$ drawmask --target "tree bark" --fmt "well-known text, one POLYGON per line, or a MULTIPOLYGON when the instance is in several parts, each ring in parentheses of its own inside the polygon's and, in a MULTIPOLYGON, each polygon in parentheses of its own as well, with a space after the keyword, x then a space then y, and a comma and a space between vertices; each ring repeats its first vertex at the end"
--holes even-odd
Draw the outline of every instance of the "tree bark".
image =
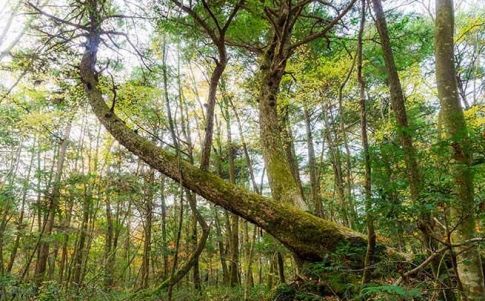
POLYGON ((306 209, 306 205, 303 201, 297 181, 294 175, 293 169, 287 153, 286 142, 289 138, 285 133, 281 119, 278 115, 277 98, 279 87, 286 65, 289 54, 285 48, 288 41, 278 41, 278 36, 275 33, 271 47, 264 53, 260 67, 262 80, 261 85, 261 91, 259 97, 259 109, 260 139, 263 151, 263 155, 273 199, 288 202, 302 209, 306 209))
MULTIPOLYGON (((436 79, 441 108, 441 116, 443 121, 445 136, 450 144, 451 152, 451 174, 454 180, 454 194, 455 200, 451 207, 452 221, 456 229, 452 234, 452 240, 455 245, 475 237, 475 224, 474 197, 473 178, 471 168, 471 146, 463 111, 459 99, 454 58, 454 44, 453 40, 454 30, 454 12, 452 0, 436 0, 435 36, 436 79)), ((457 266, 458 274, 467 300, 485 300, 485 286, 481 260, 478 248, 474 246, 456 247, 457 266)))

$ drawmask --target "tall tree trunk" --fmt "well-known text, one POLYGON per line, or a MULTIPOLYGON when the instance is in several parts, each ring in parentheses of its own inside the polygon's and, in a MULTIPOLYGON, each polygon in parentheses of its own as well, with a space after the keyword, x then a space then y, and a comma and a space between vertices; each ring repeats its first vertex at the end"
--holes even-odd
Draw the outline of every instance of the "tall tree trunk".
POLYGON ((304 116, 306 129, 307 142, 308 156, 308 168, 310 176, 310 182, 312 199, 313 205, 314 203, 315 214, 320 217, 324 217, 323 207, 321 194, 320 189, 320 180, 318 176, 316 159, 313 138, 311 122, 311 118, 309 110, 305 103, 303 108, 304 112, 304 116))
POLYGON ((332 165, 334 176, 334 185, 338 203, 339 211, 339 216, 341 223, 347 226, 350 226, 351 222, 349 211, 349 205, 347 199, 345 195, 345 191, 342 167, 341 156, 341 152, 336 142, 336 137, 332 137, 332 133, 336 132, 334 128, 334 121, 331 114, 329 106, 324 106, 323 111, 324 116, 323 116, 325 127, 324 133, 324 137, 327 141, 328 147, 328 151, 332 165))
MULTIPOLYGON (((180 229, 177 237, 177 251, 174 257, 173 269, 171 272, 170 278, 160 285, 159 290, 168 287, 169 299, 170 301, 172 294, 173 286, 179 282, 194 266, 198 270, 194 271, 197 278, 199 274, 198 269, 198 259, 204 248, 204 246, 209 234, 209 227, 200 213, 197 208, 196 197, 183 183, 181 178, 180 185, 186 189, 187 199, 195 218, 202 228, 202 234, 201 238, 187 262, 176 272, 178 257, 178 250, 180 238, 179 236, 182 229, 180 229)), ((171 107, 168 92, 167 60, 166 47, 164 44, 163 59, 164 66, 163 71, 163 82, 165 93, 165 103, 166 107, 170 133, 176 153, 176 159, 179 163, 177 168, 179 172, 182 172, 180 164, 181 160, 181 150, 174 121, 174 117, 171 112, 171 107)), ((179 103, 182 104, 182 95, 179 93, 179 103)), ((189 160, 193 162, 193 158, 191 156, 189 160)), ((183 217, 183 213, 181 210, 181 220, 183 217)), ((181 197, 181 208, 183 201, 181 197)), ((183 105, 180 106, 183 110, 183 105)), ((183 226, 180 223, 180 228, 183 226)), ((198 281, 200 284, 200 279, 198 281)))
MULTIPOLYGON (((391 105, 394 112, 398 127, 398 134, 401 146, 403 150, 410 190, 412 200, 417 203, 420 199, 421 185, 420 173, 416 157, 416 151, 413 144, 405 105, 405 101, 392 50, 387 24, 382 5, 381 0, 372 0, 373 8, 376 20, 376 26, 379 33, 385 64, 387 71, 387 79, 391 96, 391 105)), ((429 217, 425 217, 421 222, 425 223, 429 223, 429 217)), ((420 227, 429 227, 429 225, 424 224, 420 227)))
MULTIPOLYGON (((25 207, 30 180, 32 168, 34 164, 35 153, 32 149, 31 157, 26 177, 24 180, 24 182, 22 194, 22 198, 19 217, 17 221, 17 232, 15 240, 12 249, 6 271, 9 273, 11 273, 16 257, 22 235, 22 229, 27 225, 24 225, 25 207)), ((37 139, 35 139, 33 143, 33 149, 35 149, 37 139)))
POLYGON ((215 223, 217 240, 217 244, 219 253, 219 257, 221 265, 222 271, 222 280, 224 284, 229 283, 229 275, 226 258, 226 252, 224 246, 224 242, 223 235, 221 229, 221 224, 218 213, 217 208, 213 208, 214 212, 215 223))
POLYGON ((91 187, 92 183, 84 183, 84 195, 82 199, 82 216, 81 225, 79 231, 78 242, 74 253, 74 257, 73 262, 74 266, 72 282, 78 289, 82 284, 82 271, 83 263, 87 254, 86 249, 86 243, 88 236, 88 228, 92 199, 92 194, 91 187), (87 186, 91 186, 88 188, 87 186))
POLYGON ((114 255, 112 250, 114 237, 114 227, 115 227, 111 205, 111 195, 107 193, 105 202, 106 218, 106 223, 107 223, 105 236, 104 257, 104 285, 105 289, 110 290, 113 285, 113 259, 114 255))
MULTIPOLYGON (((293 176, 295 179, 298 190, 300 194, 301 200, 305 201, 302 183, 300 175, 299 166, 297 158, 292 129, 290 121, 290 117, 287 111, 284 116, 282 121, 284 125, 283 132, 283 136, 288 138, 285 143, 287 156, 292 172, 293 176)), ((308 208, 305 202, 304 204, 304 208, 308 208)))
POLYGON ((152 170, 151 168, 146 176, 146 180, 144 184, 145 188, 144 207, 145 222, 144 225, 144 234, 143 251, 141 271, 141 288, 147 288, 149 283, 151 248, 152 225, 153 213, 154 177, 155 176, 153 168, 152 170))
POLYGON ((219 82, 227 63, 227 57, 224 45, 222 48, 219 52, 219 58, 216 63, 216 66, 211 75, 209 86, 209 92, 205 115, 206 117, 205 131, 204 140, 202 145, 201 160, 200 166, 202 170, 208 170, 210 161, 210 156, 212 145, 212 141, 214 121, 214 114, 216 102, 216 95, 218 88, 219 82))
MULTIPOLYGON (((385 63, 387 71, 388 81, 391 97, 391 104, 396 120, 398 127, 398 136, 400 141, 400 145, 403 151, 410 191, 411 199, 415 204, 426 205, 421 197, 422 181, 419 167, 416 155, 416 150, 413 144, 412 137, 412 133, 408 121, 404 97, 394 58, 385 16, 382 5, 381 0, 372 0, 373 8, 376 20, 376 26, 379 33, 385 63)), ((418 220, 418 227, 423 236, 424 244, 429 254, 433 253, 437 248, 437 243, 433 240, 434 223, 430 212, 425 211, 420 213, 418 220)), ((432 262, 433 271, 438 279, 442 272, 443 266, 440 262, 437 256, 432 262)), ((441 290, 445 296, 442 297, 449 299, 454 297, 450 290, 441 290)), ((451 285, 450 279, 444 274, 445 279, 444 281, 447 285, 451 285)), ((426 208, 426 206, 421 207, 426 208)))
MULTIPOLYGON (((179 55, 177 67, 177 75, 179 105, 181 109, 181 129, 187 144, 187 151, 191 164, 194 164, 193 145, 189 127, 188 107, 183 95, 182 85, 181 85, 180 62, 180 57, 179 55)), ((191 236, 192 248, 194 252, 205 245, 204 241, 198 242, 198 223, 206 224, 204 220, 197 220, 202 216, 197 214, 197 199, 196 195, 187 191, 189 197, 189 201, 194 204, 192 212, 192 231, 191 236)), ((197 255, 193 260, 194 261, 192 269, 194 286, 196 290, 202 290, 199 264, 199 259, 197 255)), ((210 133, 210 137, 205 138, 210 139, 205 142, 211 142, 210 146, 212 147, 212 133, 210 133)), ((209 156, 207 156, 207 165, 209 162, 209 156)))
MULTIPOLYGON (((343 169, 339 167, 342 179, 342 186, 344 182, 345 182, 345 193, 346 201, 348 208, 349 226, 353 226, 357 220, 357 215, 355 207, 354 202, 352 191, 353 180, 352 177, 352 173, 351 154, 348 140, 348 136, 345 127, 345 115, 343 103, 343 91, 348 82, 355 67, 356 57, 353 58, 352 64, 348 71, 346 76, 342 82, 339 87, 338 94, 338 112, 339 116, 338 123, 340 135, 342 139, 343 144, 345 151, 345 175, 346 181, 343 180, 343 169)), ((340 147, 340 143, 336 144, 338 151, 339 161, 340 159, 341 155, 340 147)), ((337 133, 334 141, 337 142, 338 138, 337 133)))
MULTIPOLYGON (((239 219, 237 215, 231 214, 229 226, 231 228, 230 235, 230 253, 231 257, 229 269, 230 269, 230 285, 235 286, 240 284, 239 273, 239 219)), ((235 164, 234 160, 235 148, 232 141, 231 124, 231 120, 229 110, 229 104, 225 96, 224 109, 224 113, 226 121, 227 146, 228 152, 229 174, 229 182, 236 185, 236 175, 235 164)))
MULTIPOLYGON (((0 275, 3 275, 5 272, 4 259, 4 246, 5 236, 8 224, 10 220, 13 216, 13 210, 15 206, 15 200, 8 197, 4 199, 2 197, 2 201, 0 204, 0 213, 1 217, 0 222, 0 275)), ((22 152, 23 147, 23 143, 21 142, 12 158, 11 165, 6 174, 6 179, 5 183, 0 183, 0 189, 4 188, 3 185, 9 189, 13 188, 16 178, 22 152)))
MULTIPOLYGON (((441 116, 443 121, 445 136, 450 144, 451 152, 451 173, 454 179, 454 191, 455 201, 451 207, 453 225, 457 228, 452 234, 452 242, 457 244, 475 237, 475 210, 473 182, 471 167, 471 146, 463 111, 459 98, 456 80, 456 73, 454 59, 454 44, 453 40, 454 30, 454 12, 452 0, 436 0, 435 40, 436 76, 437 86, 441 107, 441 116)), ((456 248, 458 273, 464 292, 465 298, 469 300, 485 300, 485 287, 483 270, 479 251, 476 246, 464 246, 456 248)))
MULTIPOLYGON (((47 218, 44 222, 40 235, 42 237, 50 236, 54 227, 54 221, 60 195, 61 181, 64 164, 71 128, 71 122, 65 128, 57 160, 54 181, 51 192, 48 196, 48 211, 47 218)), ((42 282, 46 269, 49 252, 49 243, 45 241, 40 241, 38 257, 35 270, 35 278, 38 285, 42 282)))
POLYGON ((259 194, 260 193, 260 189, 258 187, 255 176, 251 158, 250 157, 247 145, 244 134, 243 133, 243 127, 237 110, 233 103, 232 99, 230 97, 229 99, 229 103, 234 113, 237 123, 239 135, 242 145, 247 167, 251 181, 253 191, 259 194))
POLYGON ((162 237, 163 251, 162 249, 163 267, 163 271, 162 278, 165 279, 168 277, 168 269, 169 265, 168 256, 168 251, 167 244, 168 246, 167 233, 167 212, 165 196, 165 180, 164 176, 162 176, 160 181, 161 181, 160 187, 161 209, 161 220, 162 226, 161 224, 162 237))
POLYGON ((374 263, 375 258, 376 236, 374 225, 374 216, 372 212, 372 196, 371 165, 367 129, 367 118, 365 90, 365 82, 363 76, 363 42, 362 42, 365 24, 365 17, 366 5, 365 0, 362 0, 361 5, 361 15, 360 26, 358 35, 357 56, 357 78, 359 87, 361 136, 364 159, 364 191, 365 201, 366 221, 368 242, 364 265, 364 270, 362 279, 363 285, 369 282, 371 278, 371 267, 374 263))

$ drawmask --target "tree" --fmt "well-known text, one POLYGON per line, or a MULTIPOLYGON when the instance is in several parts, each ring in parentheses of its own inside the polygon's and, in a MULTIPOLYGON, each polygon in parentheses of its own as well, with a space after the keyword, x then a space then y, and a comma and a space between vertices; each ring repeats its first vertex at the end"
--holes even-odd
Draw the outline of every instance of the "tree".
POLYGON ((367 284, 370 280, 371 276, 371 267, 375 261, 376 236, 374 222, 374 217, 372 211, 372 192, 371 169, 371 161, 369 147, 367 128, 367 119, 365 89, 365 84, 362 73, 363 65, 363 59, 362 54, 363 42, 362 42, 365 24, 365 11, 366 5, 365 0, 362 0, 361 9, 361 18, 358 36, 357 55, 357 78, 359 85, 360 111, 361 136, 364 160, 364 184, 365 204, 368 241, 366 256, 365 257, 364 270, 362 282, 367 284))
MULTIPOLYGON (((449 145, 452 160, 450 169, 454 182, 453 192, 455 199, 451 206, 452 228, 457 230, 452 232, 453 243, 458 244, 475 237, 475 220, 474 207, 473 178, 471 168, 471 148, 464 116, 458 93, 454 57, 454 17, 453 0, 436 0, 436 7, 435 36, 436 79, 441 108, 440 114, 443 121, 446 141, 449 145)), ((480 254, 475 246, 457 247, 455 252, 457 257, 458 273, 463 289, 464 296, 468 300, 483 300, 485 296, 485 284, 480 254)))

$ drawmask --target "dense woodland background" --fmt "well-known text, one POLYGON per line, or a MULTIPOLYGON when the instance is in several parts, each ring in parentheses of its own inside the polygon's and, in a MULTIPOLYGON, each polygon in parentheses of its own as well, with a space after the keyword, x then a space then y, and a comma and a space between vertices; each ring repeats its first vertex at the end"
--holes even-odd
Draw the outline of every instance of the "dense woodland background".
POLYGON ((2 0, 0 8, 0 300, 481 300, 485 300, 483 261, 485 187, 485 4, 481 1, 422 0, 410 1, 352 0, 336 1, 302 0, 31 0, 2 0))

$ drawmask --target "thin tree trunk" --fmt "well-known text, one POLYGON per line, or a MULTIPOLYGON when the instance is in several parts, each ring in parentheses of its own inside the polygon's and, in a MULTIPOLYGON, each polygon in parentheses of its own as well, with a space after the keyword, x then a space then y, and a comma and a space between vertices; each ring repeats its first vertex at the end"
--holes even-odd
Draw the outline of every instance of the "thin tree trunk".
MULTIPOLYGON (((195 214, 195 218, 201 227, 203 232, 200 240, 187 262, 178 271, 174 271, 177 267, 178 251, 175 253, 173 268, 170 278, 160 285, 158 289, 163 289, 168 286, 169 301, 171 299, 172 295, 173 286, 181 280, 194 266, 198 268, 198 259, 204 248, 204 246, 209 234, 209 228, 201 214, 197 209, 196 200, 196 196, 187 189, 187 197, 191 211, 195 214)), ((174 115, 172 117, 170 101, 168 95, 168 81, 166 59, 167 59, 166 52, 166 45, 164 45, 163 60, 164 64, 163 73, 163 81, 165 92, 165 101, 170 133, 176 152, 176 158, 179 172, 181 172, 181 157, 180 153, 181 151, 174 123, 174 115)), ((180 237, 180 232, 177 236, 177 250, 178 250, 180 237)), ((180 182, 181 187, 185 187, 182 178, 180 182)), ((181 197, 181 207, 183 202, 181 197)), ((181 218, 183 218, 183 214, 182 214, 181 218)))
POLYGON ((333 169, 334 175, 334 184, 335 190, 337 197, 338 204, 340 208, 339 212, 339 216, 342 223, 347 226, 350 226, 351 220, 350 221, 349 207, 345 195, 345 191, 341 159, 340 154, 340 150, 336 142, 334 137, 332 137, 332 133, 335 132, 333 128, 333 120, 329 111, 330 110, 328 106, 325 106, 323 109, 325 129, 324 137, 327 141, 329 154, 333 169))
POLYGON ((233 103, 231 98, 228 98, 229 102, 230 105, 234 113, 237 123, 239 135, 242 145, 245 158, 251 181, 252 186, 254 191, 255 192, 259 194, 260 193, 260 189, 258 188, 258 184, 256 183, 256 179, 254 174, 254 170, 252 165, 252 161, 250 157, 246 141, 243 133, 243 129, 239 115, 233 103))
POLYGON ((222 234, 219 216, 217 211, 218 209, 214 207, 213 209, 214 211, 215 224, 216 230, 217 242, 222 271, 223 282, 224 284, 229 283, 229 275, 226 258, 226 254, 224 246, 224 242, 222 234))
MULTIPOLYGON (((398 134, 403 151, 407 174, 409 182, 411 197, 416 204, 420 200, 421 184, 420 172, 416 158, 416 151, 413 144, 405 105, 405 101, 400 81, 395 63, 388 31, 387 24, 382 6, 381 0, 372 0, 373 8, 376 20, 376 26, 380 37, 384 59, 387 71, 388 81, 391 97, 391 105, 394 112, 398 128, 398 134)), ((424 218, 422 227, 430 227, 425 223, 429 223, 429 217, 422 217, 424 218)))
MULTIPOLYGON (((239 219, 237 215, 231 214, 230 221, 228 225, 231 229, 229 238, 230 252, 231 257, 229 271, 230 269, 230 285, 235 286, 240 284, 239 273, 239 219)), ((229 106, 226 95, 224 106, 224 110, 226 122, 226 128, 228 151, 229 179, 230 183, 236 184, 236 174, 234 158, 235 150, 234 146, 232 142, 231 125, 231 120, 228 106, 229 106)))
POLYGON ((72 282, 78 289, 82 284, 82 270, 83 264, 86 254, 86 242, 88 234, 88 230, 89 216, 91 208, 92 197, 91 192, 91 188, 87 188, 87 183, 84 183, 84 193, 82 207, 82 217, 77 246, 76 246, 74 258, 74 268, 72 282))
POLYGON ((145 192, 144 203, 145 206, 144 211, 145 218, 144 229, 144 234, 143 251, 141 273, 141 288, 147 288, 149 283, 150 267, 151 245, 152 226, 153 212, 153 199, 154 191, 153 193, 154 177, 154 170, 150 169, 147 176, 144 184, 145 188, 145 192))
POLYGON ((321 194, 320 189, 320 184, 319 179, 317 175, 317 166, 313 138, 311 122, 311 115, 306 104, 305 103, 303 108, 306 130, 307 143, 308 155, 308 168, 310 176, 310 182, 312 199, 314 206, 315 214, 320 217, 324 217, 323 207, 321 194))
MULTIPOLYGON (((48 197, 49 204, 48 205, 48 213, 47 218, 44 222, 40 235, 42 237, 51 235, 54 225, 54 221, 60 195, 60 185, 64 164, 71 128, 71 122, 66 127, 64 131, 63 139, 61 143, 56 166, 54 182, 53 185, 52 190, 48 197)), ((39 250, 39 255, 35 270, 35 278, 38 285, 42 282, 46 269, 49 252, 49 243, 44 241, 40 243, 38 250, 39 250)))
POLYGON ((167 223, 166 219, 167 215, 165 195, 165 178, 163 175, 161 178, 160 190, 161 206, 161 218, 162 226, 161 224, 162 236, 162 240, 163 248, 162 252, 163 264, 163 273, 162 278, 165 279, 168 277, 168 268, 169 264, 168 260, 168 256, 167 252, 168 252, 167 246, 168 242, 167 237, 167 223))
POLYGON ((363 285, 369 282, 371 278, 372 264, 373 266, 375 260, 376 236, 374 224, 374 216, 372 212, 372 195, 371 162, 367 130, 367 113, 365 91, 365 82, 363 76, 363 44, 362 42, 365 25, 365 15, 366 5, 365 0, 362 0, 361 5, 361 15, 360 26, 358 35, 357 56, 357 79, 359 87, 361 136, 364 159, 364 191, 365 201, 366 221, 368 241, 364 264, 364 270, 362 278, 363 285))
MULTIPOLYGON (((19 217, 17 221, 17 233, 12 249, 9 261, 7 267, 6 272, 11 273, 16 257, 22 235, 22 230, 26 225, 23 224, 24 220, 25 210, 25 205, 29 186, 31 173, 35 158, 35 152, 32 150, 30 163, 28 168, 26 177, 24 181, 21 204, 20 213, 19 217)), ((33 149, 35 149, 37 139, 35 139, 33 145, 33 149)))
MULTIPOLYGON (((352 165, 350 160, 351 156, 347 133, 345 127, 344 113, 343 100, 343 91, 349 80, 354 69, 356 61, 356 57, 353 58, 352 64, 339 88, 338 93, 338 101, 339 123, 339 131, 343 141, 343 145, 345 150, 345 163, 346 181, 343 181, 343 172, 342 168, 340 168, 342 175, 342 182, 345 182, 346 198, 347 200, 350 225, 354 225, 356 223, 357 215, 354 203, 352 191, 353 180, 351 171, 352 165)), ((335 142, 338 139, 336 134, 335 142)), ((341 148, 337 146, 339 149, 341 148)), ((339 152, 340 155, 340 149, 339 152)))
POLYGON ((114 224, 112 211, 111 204, 111 198, 110 194, 106 194, 105 206, 106 214, 106 221, 107 223, 105 236, 104 257, 104 285, 105 289, 110 290, 113 285, 113 257, 114 257, 112 249, 113 245, 114 231, 114 224))
MULTIPOLYGON (((178 88, 179 104, 181 112, 181 129, 187 144, 187 152, 189 156, 189 161, 194 165, 193 147, 192 138, 190 134, 188 112, 188 107, 183 95, 180 70, 180 57, 179 57, 177 66, 178 74, 177 78, 178 88)), ((192 228, 191 239, 193 252, 196 252, 198 248, 202 248, 205 244, 205 241, 200 241, 201 246, 199 247, 198 238, 197 239, 198 231, 197 226, 199 222, 198 218, 202 216, 197 214, 197 200, 196 195, 187 191, 190 203, 191 202, 195 205, 190 208, 196 208, 192 212, 192 228)), ((193 265, 192 269, 194 286, 196 290, 202 290, 198 255, 193 260, 193 265)), ((207 137, 212 143, 212 133, 211 137, 207 137)), ((200 220, 201 223, 205 224, 205 220, 200 220)))

